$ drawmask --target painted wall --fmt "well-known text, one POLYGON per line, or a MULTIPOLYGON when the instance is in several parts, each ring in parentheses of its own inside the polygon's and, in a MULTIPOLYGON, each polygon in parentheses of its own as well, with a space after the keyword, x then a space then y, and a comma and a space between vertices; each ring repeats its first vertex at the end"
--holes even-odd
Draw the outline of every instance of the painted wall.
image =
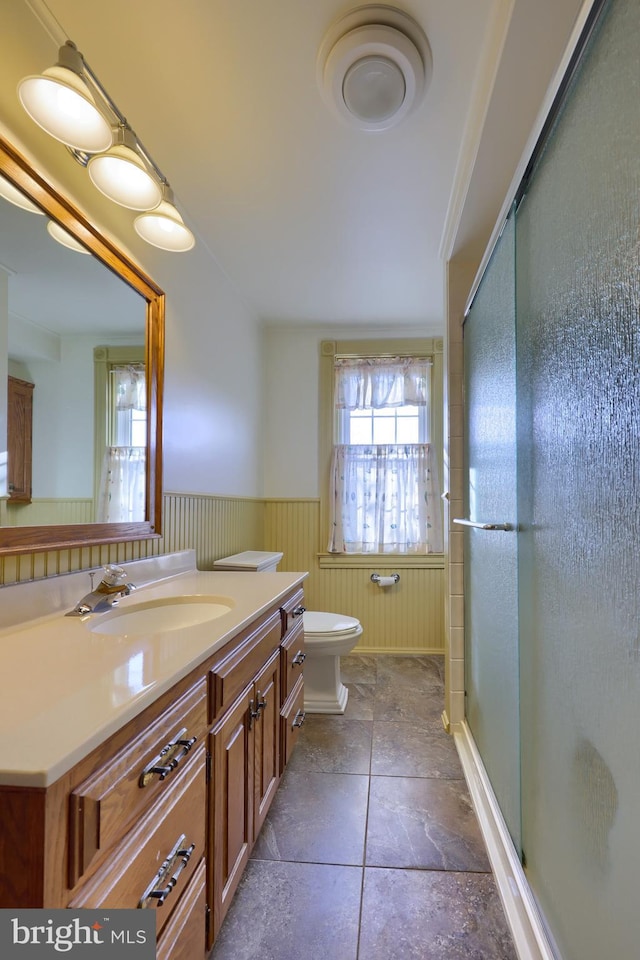
MULTIPOLYGON (((147 245, 134 233, 132 213, 105 199, 92 185, 85 170, 72 161, 66 148, 42 132, 21 108, 15 90, 21 77, 38 72, 56 59, 57 48, 25 3, 3 3, 0 37, 0 131, 46 174, 46 178, 86 214, 104 234, 113 238, 167 293, 166 333, 164 469, 166 490, 254 496, 260 493, 261 474, 260 401, 262 386, 261 344, 255 311, 244 303, 217 262, 201 242, 188 254, 170 254, 147 245)), ((179 202, 180 183, 171 182, 179 202)))

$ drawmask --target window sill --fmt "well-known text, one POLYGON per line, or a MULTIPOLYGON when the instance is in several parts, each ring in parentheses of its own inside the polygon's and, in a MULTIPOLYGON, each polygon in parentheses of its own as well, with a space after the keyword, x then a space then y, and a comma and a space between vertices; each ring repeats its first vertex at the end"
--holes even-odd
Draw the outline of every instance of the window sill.
POLYGON ((320 553, 318 556, 319 568, 375 568, 379 570, 388 570, 400 568, 406 568, 443 569, 445 564, 444 559, 444 554, 438 553, 423 555, 395 554, 354 554, 320 553))

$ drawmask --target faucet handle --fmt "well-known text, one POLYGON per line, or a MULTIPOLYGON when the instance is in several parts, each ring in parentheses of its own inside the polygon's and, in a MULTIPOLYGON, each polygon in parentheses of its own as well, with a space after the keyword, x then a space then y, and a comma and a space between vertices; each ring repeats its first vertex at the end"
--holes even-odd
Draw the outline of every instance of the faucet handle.
POLYGON ((123 567, 113 564, 104 565, 103 582, 110 586, 118 586, 127 583, 127 574, 123 567))

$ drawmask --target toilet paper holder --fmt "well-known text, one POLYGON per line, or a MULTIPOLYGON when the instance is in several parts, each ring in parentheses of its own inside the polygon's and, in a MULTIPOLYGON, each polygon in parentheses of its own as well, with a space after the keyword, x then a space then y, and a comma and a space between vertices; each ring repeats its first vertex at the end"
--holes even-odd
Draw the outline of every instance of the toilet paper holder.
POLYGON ((388 576, 382 577, 377 573, 371 573, 370 580, 374 583, 384 585, 391 585, 390 582, 397 583, 400 581, 400 576, 397 572, 388 576))

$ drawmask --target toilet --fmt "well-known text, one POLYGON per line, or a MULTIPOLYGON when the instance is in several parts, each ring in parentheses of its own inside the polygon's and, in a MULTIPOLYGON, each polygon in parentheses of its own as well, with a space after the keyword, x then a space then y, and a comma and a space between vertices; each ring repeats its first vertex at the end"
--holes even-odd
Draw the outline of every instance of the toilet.
MULTIPOLYGON (((352 651, 363 631, 361 624, 356 618, 329 612, 305 611, 303 615, 303 625, 305 645, 304 684, 304 708, 306 713, 344 714, 348 699, 348 688, 341 682, 340 659, 352 651)), ((213 565, 215 569, 261 572, 274 572, 284 555, 280 552, 258 551, 246 551, 215 561, 213 565)))
POLYGON ((303 614, 303 623, 306 659, 304 669, 304 708, 306 713, 344 714, 348 698, 348 690, 341 680, 340 657, 349 654, 356 644, 363 631, 361 624, 356 618, 327 612, 307 611, 303 614))

